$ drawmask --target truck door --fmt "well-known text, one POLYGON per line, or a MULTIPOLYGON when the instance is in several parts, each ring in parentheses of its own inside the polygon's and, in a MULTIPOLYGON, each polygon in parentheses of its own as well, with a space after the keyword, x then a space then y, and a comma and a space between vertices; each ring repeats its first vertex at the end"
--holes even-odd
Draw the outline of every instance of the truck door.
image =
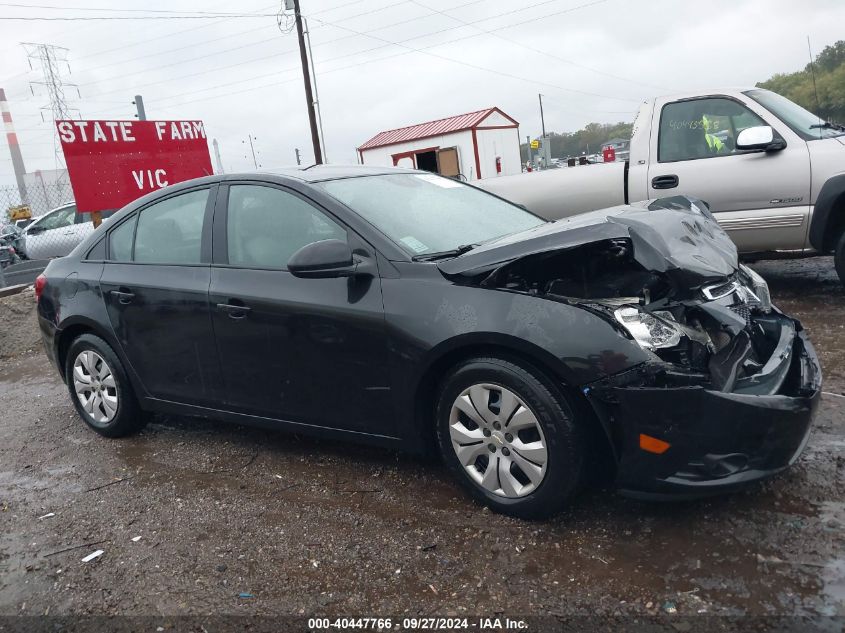
POLYGON ((658 129, 658 135, 652 134, 652 150, 648 176, 649 198, 689 195, 706 201, 722 227, 731 237, 741 252, 802 249, 805 245, 809 218, 810 166, 807 144, 779 121, 764 120, 764 112, 755 112, 736 98, 725 96, 710 96, 664 103, 654 111, 652 129, 658 129), (785 149, 767 154, 736 151, 736 137, 744 129, 768 124, 788 142, 785 149))

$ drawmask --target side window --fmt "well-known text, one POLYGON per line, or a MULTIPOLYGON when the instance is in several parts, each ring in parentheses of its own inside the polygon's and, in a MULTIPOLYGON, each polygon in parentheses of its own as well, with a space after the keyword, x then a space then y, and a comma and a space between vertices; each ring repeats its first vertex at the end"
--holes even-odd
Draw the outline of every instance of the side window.
POLYGON ((134 262, 170 264, 199 264, 201 260, 201 244, 202 230, 209 190, 205 189, 175 196, 154 204, 141 211, 137 224, 134 253, 134 262))
POLYGON ((345 229, 310 204, 291 193, 271 187, 251 185, 232 185, 229 190, 227 229, 228 261, 232 265, 256 268, 285 269, 290 256, 305 245, 322 240, 335 239, 346 241, 347 237, 345 229))
POLYGON ((100 261, 105 259, 106 251, 106 239, 100 239, 89 251, 85 259, 91 261, 100 261))
POLYGON ((736 154, 736 140, 738 133, 747 128, 766 124, 762 119, 743 105, 731 99, 721 98, 707 98, 671 103, 664 106, 661 115, 658 145, 658 162, 690 160, 736 154))
POLYGON ((42 221, 37 223, 37 226, 45 230, 49 230, 68 227, 72 225, 75 221, 76 209, 75 205, 56 211, 46 217, 42 221))
POLYGON ((132 260, 132 249, 133 239, 137 217, 136 215, 122 223, 110 232, 109 237, 109 261, 122 262, 127 262, 132 260))

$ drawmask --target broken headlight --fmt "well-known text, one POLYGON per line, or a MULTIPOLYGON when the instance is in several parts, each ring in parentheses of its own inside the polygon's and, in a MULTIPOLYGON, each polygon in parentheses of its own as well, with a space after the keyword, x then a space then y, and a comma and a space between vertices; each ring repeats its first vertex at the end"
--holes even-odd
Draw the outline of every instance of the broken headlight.
POLYGON ((741 264, 739 269, 743 275, 748 286, 759 303, 759 308, 766 313, 770 312, 772 308, 771 298, 768 285, 765 279, 748 266, 741 264))
POLYGON ((614 311, 614 317, 631 335, 638 344, 645 349, 650 350, 673 347, 680 344, 682 333, 672 322, 671 315, 665 313, 666 318, 661 317, 645 312, 634 306, 624 306, 614 311))

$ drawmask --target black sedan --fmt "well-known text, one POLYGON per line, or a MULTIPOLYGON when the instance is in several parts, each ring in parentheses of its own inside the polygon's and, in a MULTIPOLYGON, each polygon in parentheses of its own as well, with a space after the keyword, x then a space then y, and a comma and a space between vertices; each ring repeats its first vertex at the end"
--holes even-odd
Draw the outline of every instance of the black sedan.
POLYGON ((821 377, 817 357, 800 324, 772 307, 764 280, 738 262, 735 248, 701 201, 678 197, 612 209, 550 223, 509 202, 465 184, 424 172, 358 167, 320 167, 282 173, 216 176, 182 183, 143 197, 115 214, 67 257, 52 261, 36 285, 39 320, 47 352, 61 373, 82 420, 103 436, 118 437, 140 429, 150 412, 193 415, 419 451, 435 446, 473 497, 497 510, 525 517, 547 516, 563 507, 583 483, 610 477, 621 490, 648 496, 697 496, 731 489, 787 468, 803 449, 820 393, 821 377))

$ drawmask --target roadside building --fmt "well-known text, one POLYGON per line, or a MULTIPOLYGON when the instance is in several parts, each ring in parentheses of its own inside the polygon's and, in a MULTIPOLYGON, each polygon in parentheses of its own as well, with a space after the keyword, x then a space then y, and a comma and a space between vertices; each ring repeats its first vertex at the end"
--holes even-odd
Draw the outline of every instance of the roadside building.
POLYGON ((518 122, 498 108, 493 107, 478 111, 392 130, 380 132, 357 148, 360 162, 367 165, 395 166, 421 169, 469 181, 485 178, 521 173, 518 122))

